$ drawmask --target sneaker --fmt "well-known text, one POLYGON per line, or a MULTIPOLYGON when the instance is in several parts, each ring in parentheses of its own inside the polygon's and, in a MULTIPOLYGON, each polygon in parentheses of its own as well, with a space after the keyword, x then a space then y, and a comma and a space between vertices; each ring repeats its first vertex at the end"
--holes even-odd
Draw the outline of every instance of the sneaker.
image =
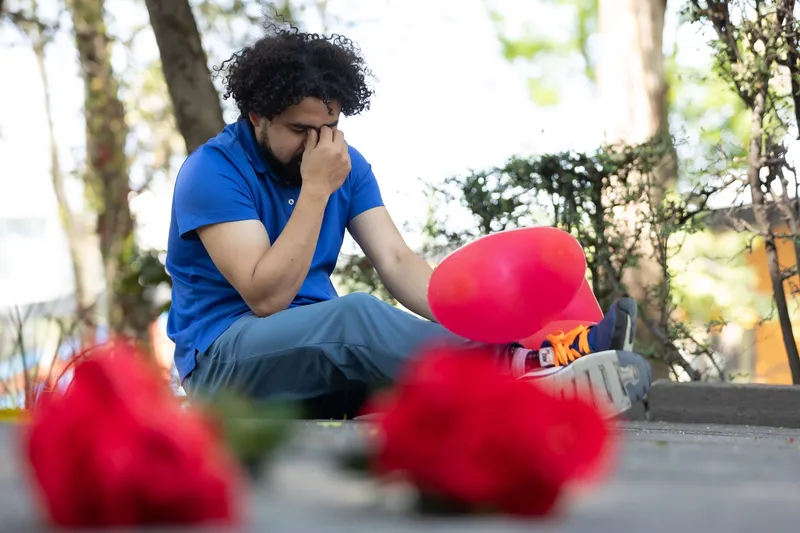
POLYGON ((642 357, 632 352, 635 336, 637 309, 635 301, 630 298, 622 298, 614 303, 602 321, 595 325, 582 325, 568 332, 559 331, 549 335, 539 350, 531 353, 528 369, 517 379, 524 380, 537 380, 563 397, 582 396, 589 398, 607 418, 614 417, 631 408, 633 404, 643 400, 651 384, 651 371, 649 363, 642 357))

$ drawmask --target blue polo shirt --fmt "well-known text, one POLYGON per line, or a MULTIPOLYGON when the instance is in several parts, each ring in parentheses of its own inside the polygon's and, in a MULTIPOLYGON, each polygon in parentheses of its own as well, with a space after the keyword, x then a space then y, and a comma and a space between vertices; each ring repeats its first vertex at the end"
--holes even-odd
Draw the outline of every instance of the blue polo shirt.
MULTIPOLYGON (((185 160, 176 178, 169 234, 166 267, 172 278, 172 302, 168 317, 167 334, 176 344, 175 361, 181 381, 194 369, 196 355, 204 353, 217 338, 239 318, 252 312, 242 298, 215 266, 195 231, 202 226, 218 223, 254 219, 264 224, 272 243, 279 237, 288 221, 301 189, 279 183, 271 173, 247 119, 242 117, 195 151, 185 160)), ((309 272, 291 306, 305 305, 338 297, 330 278, 340 253, 347 224, 360 213, 383 204, 379 187, 370 165, 358 151, 350 146, 351 171, 344 183, 330 198, 325 211, 318 241, 309 272)))

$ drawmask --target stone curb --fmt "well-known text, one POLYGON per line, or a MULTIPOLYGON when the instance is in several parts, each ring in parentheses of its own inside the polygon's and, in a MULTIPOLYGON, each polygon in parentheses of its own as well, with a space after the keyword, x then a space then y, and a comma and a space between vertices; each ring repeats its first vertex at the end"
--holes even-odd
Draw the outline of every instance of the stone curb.
POLYGON ((629 420, 644 420, 658 422, 689 423, 731 425, 746 425, 791 428, 800 428, 800 386, 693 382, 682 383, 665 380, 659 380, 653 383, 643 408, 635 406, 622 417, 629 420))

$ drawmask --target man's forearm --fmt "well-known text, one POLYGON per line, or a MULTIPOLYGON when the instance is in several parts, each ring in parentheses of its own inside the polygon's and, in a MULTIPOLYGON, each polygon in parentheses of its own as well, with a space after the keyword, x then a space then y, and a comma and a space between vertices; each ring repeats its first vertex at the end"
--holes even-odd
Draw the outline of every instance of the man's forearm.
POLYGON ((274 243, 257 264, 253 273, 252 282, 258 294, 258 315, 265 316, 287 308, 295 297, 307 275, 315 252, 328 196, 301 192, 292 214, 283 230, 274 243))
POLYGON ((383 272, 379 272, 381 279, 390 293, 404 306, 411 311, 434 322, 436 320, 430 309, 427 296, 427 290, 433 270, 423 259, 413 252, 409 252, 400 260, 394 263, 383 272))

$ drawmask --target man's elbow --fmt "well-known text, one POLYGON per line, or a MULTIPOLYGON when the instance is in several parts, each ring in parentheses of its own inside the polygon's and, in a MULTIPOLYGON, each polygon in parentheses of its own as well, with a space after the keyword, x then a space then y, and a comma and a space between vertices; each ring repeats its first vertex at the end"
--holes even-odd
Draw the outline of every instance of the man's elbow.
POLYGON ((248 304, 255 316, 263 318, 274 314, 279 311, 275 308, 265 304, 265 303, 248 304))
POLYGON ((262 318, 273 315, 288 308, 291 303, 291 299, 281 298, 273 298, 264 298, 247 301, 248 305, 253 313, 257 316, 262 318))
POLYGON ((375 269, 381 277, 390 276, 394 273, 401 272, 407 268, 408 262, 413 260, 418 257, 409 247, 402 247, 385 254, 381 257, 377 258, 373 265, 375 269))

